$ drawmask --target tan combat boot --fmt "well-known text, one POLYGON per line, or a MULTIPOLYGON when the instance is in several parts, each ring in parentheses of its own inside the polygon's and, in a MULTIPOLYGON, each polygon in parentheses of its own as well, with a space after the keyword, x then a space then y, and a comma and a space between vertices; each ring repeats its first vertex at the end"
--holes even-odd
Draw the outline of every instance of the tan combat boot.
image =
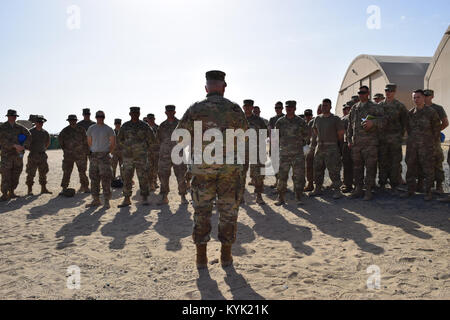
POLYGON ((363 199, 365 201, 369 201, 373 199, 373 196, 372 191, 370 187, 368 187, 365 192, 365 195, 363 199))
POLYGON ((281 206, 285 204, 286 204, 285 199, 285 194, 283 193, 279 193, 277 201, 275 204, 277 206, 281 206))
POLYGON ((110 204, 110 200, 106 198, 104 200, 104 206, 102 206, 106 209, 109 209, 111 207, 110 204))
POLYGON ((100 202, 99 196, 93 196, 93 201, 85 206, 87 208, 97 207, 101 205, 101 200, 100 202))
POLYGON ((130 206, 131 204, 130 196, 125 196, 124 200, 123 201, 119 206, 118 204, 118 208, 121 208, 130 206))
POLYGON ((27 195, 32 196, 33 196, 32 187, 32 185, 28 185, 28 191, 27 195))
POLYGON ((158 205, 167 205, 169 202, 167 194, 162 194, 162 197, 158 203, 158 205))
POLYGON ((0 201, 8 201, 10 199, 8 193, 3 193, 1 197, 0 196, 0 201))
POLYGON ((227 267, 232 265, 233 264, 232 251, 231 253, 232 245, 226 244, 222 244, 221 251, 221 263, 222 267, 227 267))
POLYGON ((196 264, 198 269, 202 269, 207 268, 207 262, 208 264, 207 255, 207 244, 197 244, 196 247, 196 264))
POLYGON ((18 198, 19 196, 14 193, 14 190, 10 190, 9 193, 10 200, 11 199, 18 198))

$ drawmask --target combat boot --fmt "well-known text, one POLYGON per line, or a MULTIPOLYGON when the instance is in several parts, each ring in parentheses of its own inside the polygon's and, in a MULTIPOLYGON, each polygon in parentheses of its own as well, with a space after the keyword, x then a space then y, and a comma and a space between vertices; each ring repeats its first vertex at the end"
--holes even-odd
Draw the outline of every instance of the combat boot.
POLYGON ((142 205, 147 206, 149 205, 148 198, 148 196, 146 195, 142 195, 142 205))
POLYGON ((181 195, 181 204, 186 205, 184 204, 189 204, 189 202, 186 198, 186 195, 182 194, 184 195, 181 195))
POLYGON ((104 206, 102 206, 106 209, 109 209, 111 207, 110 204, 110 200, 105 198, 104 201, 104 206))
POLYGON ((125 196, 124 200, 123 201, 119 206, 118 204, 118 208, 121 208, 130 206, 131 204, 130 196, 125 196))
POLYGON ((304 189, 303 191, 306 192, 310 192, 314 190, 314 186, 313 182, 308 182, 308 184, 304 189))
POLYGON ((53 193, 49 191, 46 187, 46 185, 41 185, 41 194, 51 194, 53 193))
POLYGON ((90 193, 90 191, 89 187, 85 186, 81 186, 79 190, 78 189, 78 193, 90 193))
POLYGON ((265 205, 266 204, 262 197, 261 193, 257 193, 256 196, 256 203, 257 203, 261 205, 265 205))
POLYGON ((97 207, 101 205, 101 200, 100 202, 99 196, 93 196, 93 201, 85 206, 87 208, 97 207))
POLYGON ((28 191, 27 195, 29 196, 33 196, 32 187, 32 185, 28 185, 28 191))
POLYGON ((299 206, 304 204, 302 200, 303 192, 299 192, 301 191, 297 192, 296 193, 296 197, 297 205, 299 206))
POLYGON ((14 190, 10 190, 9 193, 10 200, 11 199, 18 198, 19 196, 14 193, 14 190))
POLYGON ((343 186, 341 189, 342 192, 344 193, 348 193, 352 192, 353 188, 350 186, 343 186))
POLYGON ((365 195, 363 199, 364 201, 368 201, 372 200, 373 196, 372 191, 370 187, 368 187, 365 192, 365 195))
POLYGON ((364 194, 364 193, 362 189, 362 187, 357 186, 353 192, 351 193, 350 197, 353 199, 362 197, 364 194))
POLYGON ((196 261, 197 269, 202 269, 207 268, 207 262, 208 264, 207 255, 207 244, 197 244, 196 247, 196 261))
POLYGON ((221 249, 221 264, 224 268, 232 265, 233 264, 232 251, 231 253, 232 245, 230 244, 222 244, 221 249))
POLYGON ((281 206, 285 204, 286 204, 285 199, 285 195, 283 193, 279 193, 277 201, 275 204, 277 206, 281 206))
POLYGON ((316 185, 313 191, 308 194, 311 197, 315 197, 321 195, 322 195, 322 186, 320 185, 316 185))
POLYGON ((67 189, 68 188, 64 188, 63 186, 61 193, 60 191, 59 196, 63 196, 65 193, 67 189))
POLYGON ((3 201, 8 201, 10 199, 8 194, 7 193, 3 193, 1 197, 0 196, 0 201, 5 202, 3 201))
POLYGON ((162 194, 162 196, 159 202, 158 201, 158 205, 167 205, 169 202, 167 194, 162 194))

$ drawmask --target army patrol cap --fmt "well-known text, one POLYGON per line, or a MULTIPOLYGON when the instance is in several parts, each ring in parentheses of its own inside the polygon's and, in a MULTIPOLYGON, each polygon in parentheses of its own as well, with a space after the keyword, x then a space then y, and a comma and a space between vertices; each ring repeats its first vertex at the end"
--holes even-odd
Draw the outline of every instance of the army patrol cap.
POLYGON ((296 101, 292 100, 290 101, 286 101, 286 104, 285 102, 286 107, 296 107, 297 103, 296 101))
POLYGON ((69 115, 66 121, 76 121, 78 120, 76 115, 72 114, 73 115, 69 115))
POLYGON ((12 116, 19 117, 19 115, 18 115, 16 110, 13 110, 11 109, 7 111, 7 115, 5 116, 9 117, 7 116, 12 116))
POLYGON ((374 98, 381 99, 385 99, 385 96, 383 95, 384 94, 378 93, 374 95, 374 98))
POLYGON ((393 83, 390 83, 386 85, 385 90, 386 91, 395 92, 397 88, 397 85, 393 83))
POLYGON ((140 107, 130 107, 130 113, 137 112, 135 113, 140 113, 140 107))
POLYGON ((166 105, 165 108, 166 111, 175 111, 176 108, 175 105, 166 105))
POLYGON ((38 122, 42 122, 42 123, 47 121, 44 117, 43 115, 36 115, 35 117, 35 121, 38 122))
POLYGON ((227 75, 223 72, 218 70, 214 70, 206 72, 206 80, 210 80, 225 81, 225 76, 227 75))
POLYGON ((310 109, 306 109, 304 112, 304 116, 313 116, 313 111, 310 109))
POLYGON ((424 95, 427 96, 434 96, 434 91, 430 89, 426 89, 425 91, 424 89, 424 95))
POLYGON ((358 102, 360 100, 359 97, 360 96, 353 96, 352 95, 351 100, 354 101, 358 102))
POLYGON ((147 118, 150 119, 154 119, 155 118, 154 114, 150 113, 148 115, 147 113, 147 118))
POLYGON ((244 106, 254 106, 254 101, 250 99, 247 99, 243 101, 244 106))
POLYGON ((91 113, 90 114, 90 109, 89 108, 85 108, 84 110, 83 108, 83 112, 82 115, 90 115, 91 113))
POLYGON ((343 110, 348 109, 346 108, 350 108, 353 106, 349 103, 351 102, 347 102, 347 103, 343 105, 343 110))
POLYGON ((121 124, 122 122, 122 120, 118 118, 114 120, 114 124, 121 124))

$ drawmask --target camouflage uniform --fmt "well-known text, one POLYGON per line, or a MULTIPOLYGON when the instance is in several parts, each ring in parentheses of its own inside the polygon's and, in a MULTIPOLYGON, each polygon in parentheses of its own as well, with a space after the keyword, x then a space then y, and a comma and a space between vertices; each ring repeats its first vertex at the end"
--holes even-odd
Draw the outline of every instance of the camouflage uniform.
MULTIPOLYGON (((269 124, 269 129, 274 129, 275 127, 276 122, 281 118, 285 116, 286 115, 282 113, 281 115, 277 115, 271 118, 270 117, 269 124)), ((278 184, 279 174, 277 173, 275 174, 276 180, 275 186, 279 185, 278 184)), ((269 154, 271 154, 271 149, 269 149, 269 154)), ((271 148, 271 143, 269 147, 271 148)))
POLYGON ((13 191, 17 188, 23 167, 23 158, 16 150, 13 145, 15 144, 19 145, 18 137, 19 133, 28 136, 23 146, 28 149, 32 141, 31 135, 28 129, 17 123, 12 126, 7 121, 0 126, 0 136, 1 156, 0 169, 2 178, 1 183, 1 192, 5 195, 9 192, 13 193, 13 191))
POLYGON ((349 115, 342 117, 341 120, 343 123, 345 131, 344 143, 342 147, 342 153, 343 175, 343 181, 345 186, 350 190, 353 188, 353 163, 351 154, 351 150, 348 146, 347 132, 349 124, 349 115))
POLYGON ((39 182, 41 186, 45 186, 47 183, 47 174, 49 171, 49 167, 47 161, 48 157, 46 153, 47 146, 50 142, 50 136, 47 131, 43 129, 39 130, 33 127, 30 131, 32 138, 32 142, 30 146, 30 152, 28 158, 26 169, 27 176, 26 181, 27 186, 32 187, 34 183, 34 178, 38 169, 39 173, 39 182))
POLYGON ((403 155, 402 150, 402 142, 406 129, 408 118, 408 112, 405 106, 399 101, 394 99, 392 102, 383 102, 379 104, 383 108, 385 120, 385 126, 382 132, 379 132, 380 145, 379 148, 379 165, 380 169, 379 174, 379 184, 382 186, 386 185, 388 178, 391 186, 394 190, 400 183, 399 179, 401 176, 401 163, 403 155))
POLYGON ((277 188, 279 195, 284 195, 287 189, 287 182, 290 169, 292 166, 293 172, 294 191, 298 192, 303 192, 305 181, 305 159, 303 151, 303 147, 308 136, 308 130, 306 122, 301 117, 295 116, 291 119, 289 119, 285 116, 277 121, 275 126, 279 131, 279 138, 280 156, 279 179, 277 188))
POLYGON ((306 166, 305 168, 306 172, 306 176, 308 183, 312 185, 314 181, 314 161, 317 144, 317 138, 312 128, 313 128, 315 118, 313 118, 307 123, 308 129, 308 134, 310 138, 311 136, 310 143, 310 149, 306 156, 306 166))
POLYGON ((437 112, 431 108, 425 107, 421 110, 414 108, 408 112, 408 119, 407 128, 408 136, 406 156, 407 170, 406 179, 408 186, 408 191, 411 193, 416 191, 416 184, 419 173, 419 167, 423 170, 425 181, 425 187, 426 193, 430 193, 434 180, 434 158, 436 146, 435 141, 440 137, 440 121, 437 112))
POLYGON ((86 133, 90 126, 91 126, 95 124, 96 124, 96 122, 89 120, 82 120, 78 122, 77 125, 80 126, 85 129, 86 133))
POLYGON ((352 143, 352 157, 354 168, 354 185, 361 190, 364 184, 367 189, 371 189, 375 184, 378 156, 378 145, 379 147, 378 131, 382 129, 384 123, 383 110, 380 106, 375 104, 371 100, 365 103, 359 102, 353 106, 349 114, 349 125, 347 131, 347 138, 350 143, 352 143), (373 120, 374 127, 367 131, 362 127, 362 119, 370 115, 377 118, 373 120), (364 180, 364 168, 366 168, 366 176, 364 180))
MULTIPOLYGON (((235 144, 235 164, 193 164, 191 166, 193 177, 191 191, 194 209, 194 218, 193 239, 195 244, 205 244, 210 240, 212 208, 215 200, 219 214, 219 230, 218 237, 222 244, 233 244, 236 239, 240 186, 240 179, 243 166, 236 163, 236 146, 235 144)), ((226 152, 226 129, 241 129, 245 131, 249 128, 246 119, 241 107, 216 93, 209 93, 206 99, 191 106, 186 112, 180 121, 178 128, 187 129, 194 140, 194 121, 201 121, 203 133, 212 128, 217 128, 222 131, 224 138, 224 163, 226 152)), ((203 142, 202 150, 211 142, 203 142)))
POLYGON ((101 180, 104 198, 110 200, 111 198, 111 185, 112 177, 111 158, 109 152, 94 152, 89 157, 90 162, 89 171, 89 176, 91 180, 91 193, 94 198, 100 196, 100 182, 101 180))
POLYGON ((70 178, 73 168, 75 162, 79 173, 81 188, 88 189, 89 185, 89 181, 86 174, 87 166, 87 156, 89 153, 89 147, 87 143, 87 138, 85 129, 77 125, 73 128, 69 125, 61 131, 58 137, 59 143, 63 151, 63 160, 62 164, 63 174, 63 178, 60 186, 64 189, 68 188, 70 182, 70 178))
POLYGON ((344 130, 344 126, 339 117, 332 114, 326 118, 323 114, 316 117, 312 128, 317 131, 317 143, 318 147, 314 157, 314 179, 316 186, 320 187, 323 186, 325 169, 326 168, 332 181, 332 189, 339 190, 342 184, 340 175, 341 169, 341 153, 339 145, 338 132, 343 131, 344 130))
MULTIPOLYGON (((155 142, 150 148, 149 157, 149 180, 150 186, 156 187, 157 183, 158 169, 159 153, 160 149, 160 145, 156 139, 155 142)), ((150 126, 155 136, 157 136, 157 133, 159 126, 155 124, 154 127, 150 126)))
POLYGON ((245 190, 247 173, 250 166, 250 177, 253 179, 255 188, 255 193, 262 193, 264 190, 264 176, 260 172, 264 165, 260 164, 261 160, 264 164, 266 159, 259 159, 259 129, 267 129, 263 119, 253 114, 251 116, 246 118, 248 122, 250 128, 255 129, 258 143, 256 150, 258 155, 258 164, 253 164, 249 165, 249 147, 247 146, 245 155, 246 159, 242 173, 240 185, 241 189, 240 194, 240 199, 242 199, 244 195, 245 190))
POLYGON ((124 181, 123 194, 126 197, 131 197, 132 193, 132 180, 134 175, 134 171, 136 171, 139 182, 141 196, 146 197, 149 195, 149 190, 148 173, 149 169, 148 158, 148 154, 150 147, 155 141, 155 137, 149 126, 144 121, 133 122, 130 120, 122 125, 117 138, 117 145, 119 150, 123 156, 123 183, 124 181))
POLYGON ((164 195, 168 194, 170 190, 169 183, 172 167, 177 178, 179 195, 185 195, 187 191, 186 178, 186 174, 187 168, 186 164, 175 165, 172 163, 171 154, 173 147, 177 145, 177 141, 171 141, 171 136, 178 124, 179 121, 176 117, 175 120, 171 122, 167 120, 160 124, 157 133, 157 138, 160 145, 160 150, 158 168, 158 175, 161 185, 160 193, 164 195))
MULTIPOLYGON (((435 156, 435 180, 437 184, 441 184, 444 183, 445 179, 445 174, 443 168, 443 163, 445 158, 444 155, 440 140, 440 136, 436 141, 435 156)), ((430 106, 437 112, 441 122, 442 122, 443 119, 447 118, 447 115, 443 107, 439 105, 433 104, 430 106)))
MULTIPOLYGON (((122 168, 123 164, 123 156, 117 146, 113 149, 111 163, 114 179, 116 176, 116 171, 117 165, 119 165, 120 175, 123 181, 123 172, 122 168)), ((114 129, 116 140, 119 132, 119 130, 114 129)))

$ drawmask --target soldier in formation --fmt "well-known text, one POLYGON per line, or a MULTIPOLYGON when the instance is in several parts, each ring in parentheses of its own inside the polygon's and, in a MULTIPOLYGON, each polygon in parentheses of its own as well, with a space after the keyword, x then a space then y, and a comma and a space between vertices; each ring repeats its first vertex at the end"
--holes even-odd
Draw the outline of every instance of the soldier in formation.
MULTIPOLYGON (((155 143, 151 146, 149 154, 149 167, 150 165, 149 174, 149 178, 150 192, 154 191, 158 188, 157 181, 158 171, 159 153, 160 145, 156 139, 155 143)), ((155 115, 151 113, 147 115, 147 122, 156 137, 158 130, 159 126, 155 122, 155 115)))
MULTIPOLYGON (((279 101, 275 103, 275 109, 276 115, 269 120, 269 128, 270 130, 275 129, 275 125, 277 121, 281 118, 285 116, 285 115, 283 112, 283 103, 279 101)), ((273 189, 277 188, 278 183, 279 175, 277 172, 275 175, 276 180, 274 185, 271 186, 272 190, 273 189)), ((269 154, 271 154, 271 150, 269 150, 269 154)), ((269 137, 271 137, 271 134, 269 134, 269 137)), ((271 143, 270 146, 271 148, 271 143)))
MULTIPOLYGON (((113 149, 111 162, 112 168, 112 174, 113 178, 116 178, 116 172, 117 166, 119 166, 120 176, 123 180, 123 173, 122 169, 123 161, 123 157, 118 147, 117 146, 113 149)), ((118 135, 121 127, 122 121, 122 120, 118 118, 114 120, 114 127, 115 125, 114 131, 116 138, 118 135)))

